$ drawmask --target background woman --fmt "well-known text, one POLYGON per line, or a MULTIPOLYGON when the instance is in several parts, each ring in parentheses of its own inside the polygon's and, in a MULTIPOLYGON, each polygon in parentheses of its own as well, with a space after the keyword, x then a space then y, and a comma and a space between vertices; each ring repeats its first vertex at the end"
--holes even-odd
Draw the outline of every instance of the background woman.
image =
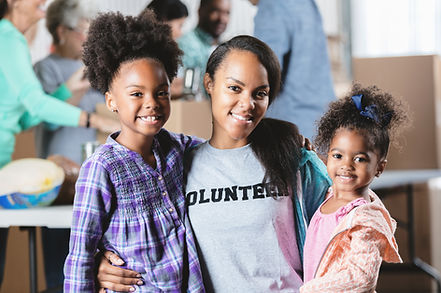
MULTIPOLYGON (((219 46, 210 56, 203 84, 212 101, 213 129, 210 140, 196 147, 187 157, 187 171, 186 194, 191 225, 195 233, 205 286, 208 292, 297 292, 302 283, 302 252, 306 225, 322 200, 330 184, 324 165, 313 152, 302 150, 297 128, 290 123, 272 119, 262 119, 277 95, 280 83, 280 68, 276 57, 268 46, 254 37, 239 36, 219 46)), ((130 285, 136 283, 136 273, 111 266, 103 260, 97 273, 101 286, 120 291, 129 291, 130 285)), ((108 257, 117 263, 115 254, 107 253, 108 257)))

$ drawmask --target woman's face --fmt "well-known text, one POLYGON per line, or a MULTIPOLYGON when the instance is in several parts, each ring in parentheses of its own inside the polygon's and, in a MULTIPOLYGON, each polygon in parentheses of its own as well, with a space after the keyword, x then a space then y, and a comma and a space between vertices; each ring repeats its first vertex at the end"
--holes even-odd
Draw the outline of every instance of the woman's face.
POLYGON ((270 90, 266 68, 261 64, 256 55, 248 51, 236 50, 232 49, 228 54, 215 72, 213 81, 206 73, 204 80, 204 84, 207 91, 211 97, 213 121, 213 133, 209 143, 215 147, 223 149, 240 147, 248 144, 248 137, 264 116, 268 107, 270 90))
POLYGON ((86 39, 89 27, 89 21, 85 19, 81 19, 75 27, 70 27, 64 26, 60 29, 59 38, 59 46, 63 47, 63 50, 60 50, 67 56, 62 56, 67 58, 77 59, 81 58, 82 52, 82 46, 86 39))
POLYGON ((176 40, 182 35, 182 29, 184 22, 185 24, 186 17, 181 17, 183 18, 174 19, 166 22, 171 27, 172 35, 173 39, 176 40))
POLYGON ((26 19, 26 23, 30 26, 35 23, 39 20, 45 17, 45 11, 46 13, 45 4, 46 0, 9 0, 8 4, 11 15, 14 15, 14 17, 18 17, 22 19, 24 18, 26 19))

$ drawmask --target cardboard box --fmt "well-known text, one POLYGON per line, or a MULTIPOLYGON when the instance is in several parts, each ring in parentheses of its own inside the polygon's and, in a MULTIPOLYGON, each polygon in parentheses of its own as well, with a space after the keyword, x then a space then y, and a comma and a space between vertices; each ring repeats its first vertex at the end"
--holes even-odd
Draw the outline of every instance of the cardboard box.
MULTIPOLYGON (((212 125, 211 104, 209 100, 198 101, 172 100, 171 103, 171 114, 164 128, 170 131, 178 133, 184 133, 188 135, 192 135, 206 139, 210 138, 211 134, 212 125)), ((112 113, 104 104, 96 104, 96 112, 101 115, 111 118, 118 119, 116 113, 112 113)), ((98 132, 97 139, 99 142, 104 143, 109 133, 98 132)))
POLYGON ((355 81, 365 85, 376 85, 396 96, 401 97, 408 103, 413 116, 412 126, 404 132, 399 142, 403 149, 399 150, 392 147, 389 152, 387 169, 420 169, 441 168, 441 162, 441 58, 436 55, 391 57, 377 58, 353 58, 353 76, 355 81))
POLYGON ((183 133, 189 135, 193 135, 201 138, 208 139, 211 137, 212 125, 211 103, 209 100, 195 101, 176 100, 171 102, 171 115, 164 127, 165 128, 170 131, 178 133, 183 133))

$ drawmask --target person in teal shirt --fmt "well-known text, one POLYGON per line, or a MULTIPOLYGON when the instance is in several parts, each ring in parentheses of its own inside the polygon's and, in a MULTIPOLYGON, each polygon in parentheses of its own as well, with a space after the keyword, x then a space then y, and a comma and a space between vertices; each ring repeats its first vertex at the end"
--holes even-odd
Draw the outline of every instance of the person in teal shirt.
MULTIPOLYGON (((45 94, 33 70, 28 44, 23 34, 34 24, 45 16, 44 0, 0 0, 0 168, 10 162, 14 151, 15 141, 15 135, 20 132, 38 124, 43 121, 59 125, 68 126, 93 127, 108 132, 118 129, 118 124, 107 119, 86 112, 65 102, 71 96, 72 92, 80 89, 86 81, 82 80, 81 72, 77 73, 73 79, 56 89, 52 96, 45 94)), ((0 284, 2 279, 4 266, 7 229, 0 229, 0 284)))

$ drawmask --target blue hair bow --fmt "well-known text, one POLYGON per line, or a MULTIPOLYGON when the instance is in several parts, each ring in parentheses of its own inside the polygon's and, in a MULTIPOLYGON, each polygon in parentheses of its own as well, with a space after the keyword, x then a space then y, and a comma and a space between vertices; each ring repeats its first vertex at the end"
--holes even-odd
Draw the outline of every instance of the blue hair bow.
POLYGON ((371 119, 378 123, 380 122, 377 113, 377 106, 374 104, 367 106, 363 108, 362 105, 362 99, 363 95, 361 93, 360 95, 356 95, 352 96, 352 99, 356 107, 360 112, 358 113, 363 116, 371 119))

